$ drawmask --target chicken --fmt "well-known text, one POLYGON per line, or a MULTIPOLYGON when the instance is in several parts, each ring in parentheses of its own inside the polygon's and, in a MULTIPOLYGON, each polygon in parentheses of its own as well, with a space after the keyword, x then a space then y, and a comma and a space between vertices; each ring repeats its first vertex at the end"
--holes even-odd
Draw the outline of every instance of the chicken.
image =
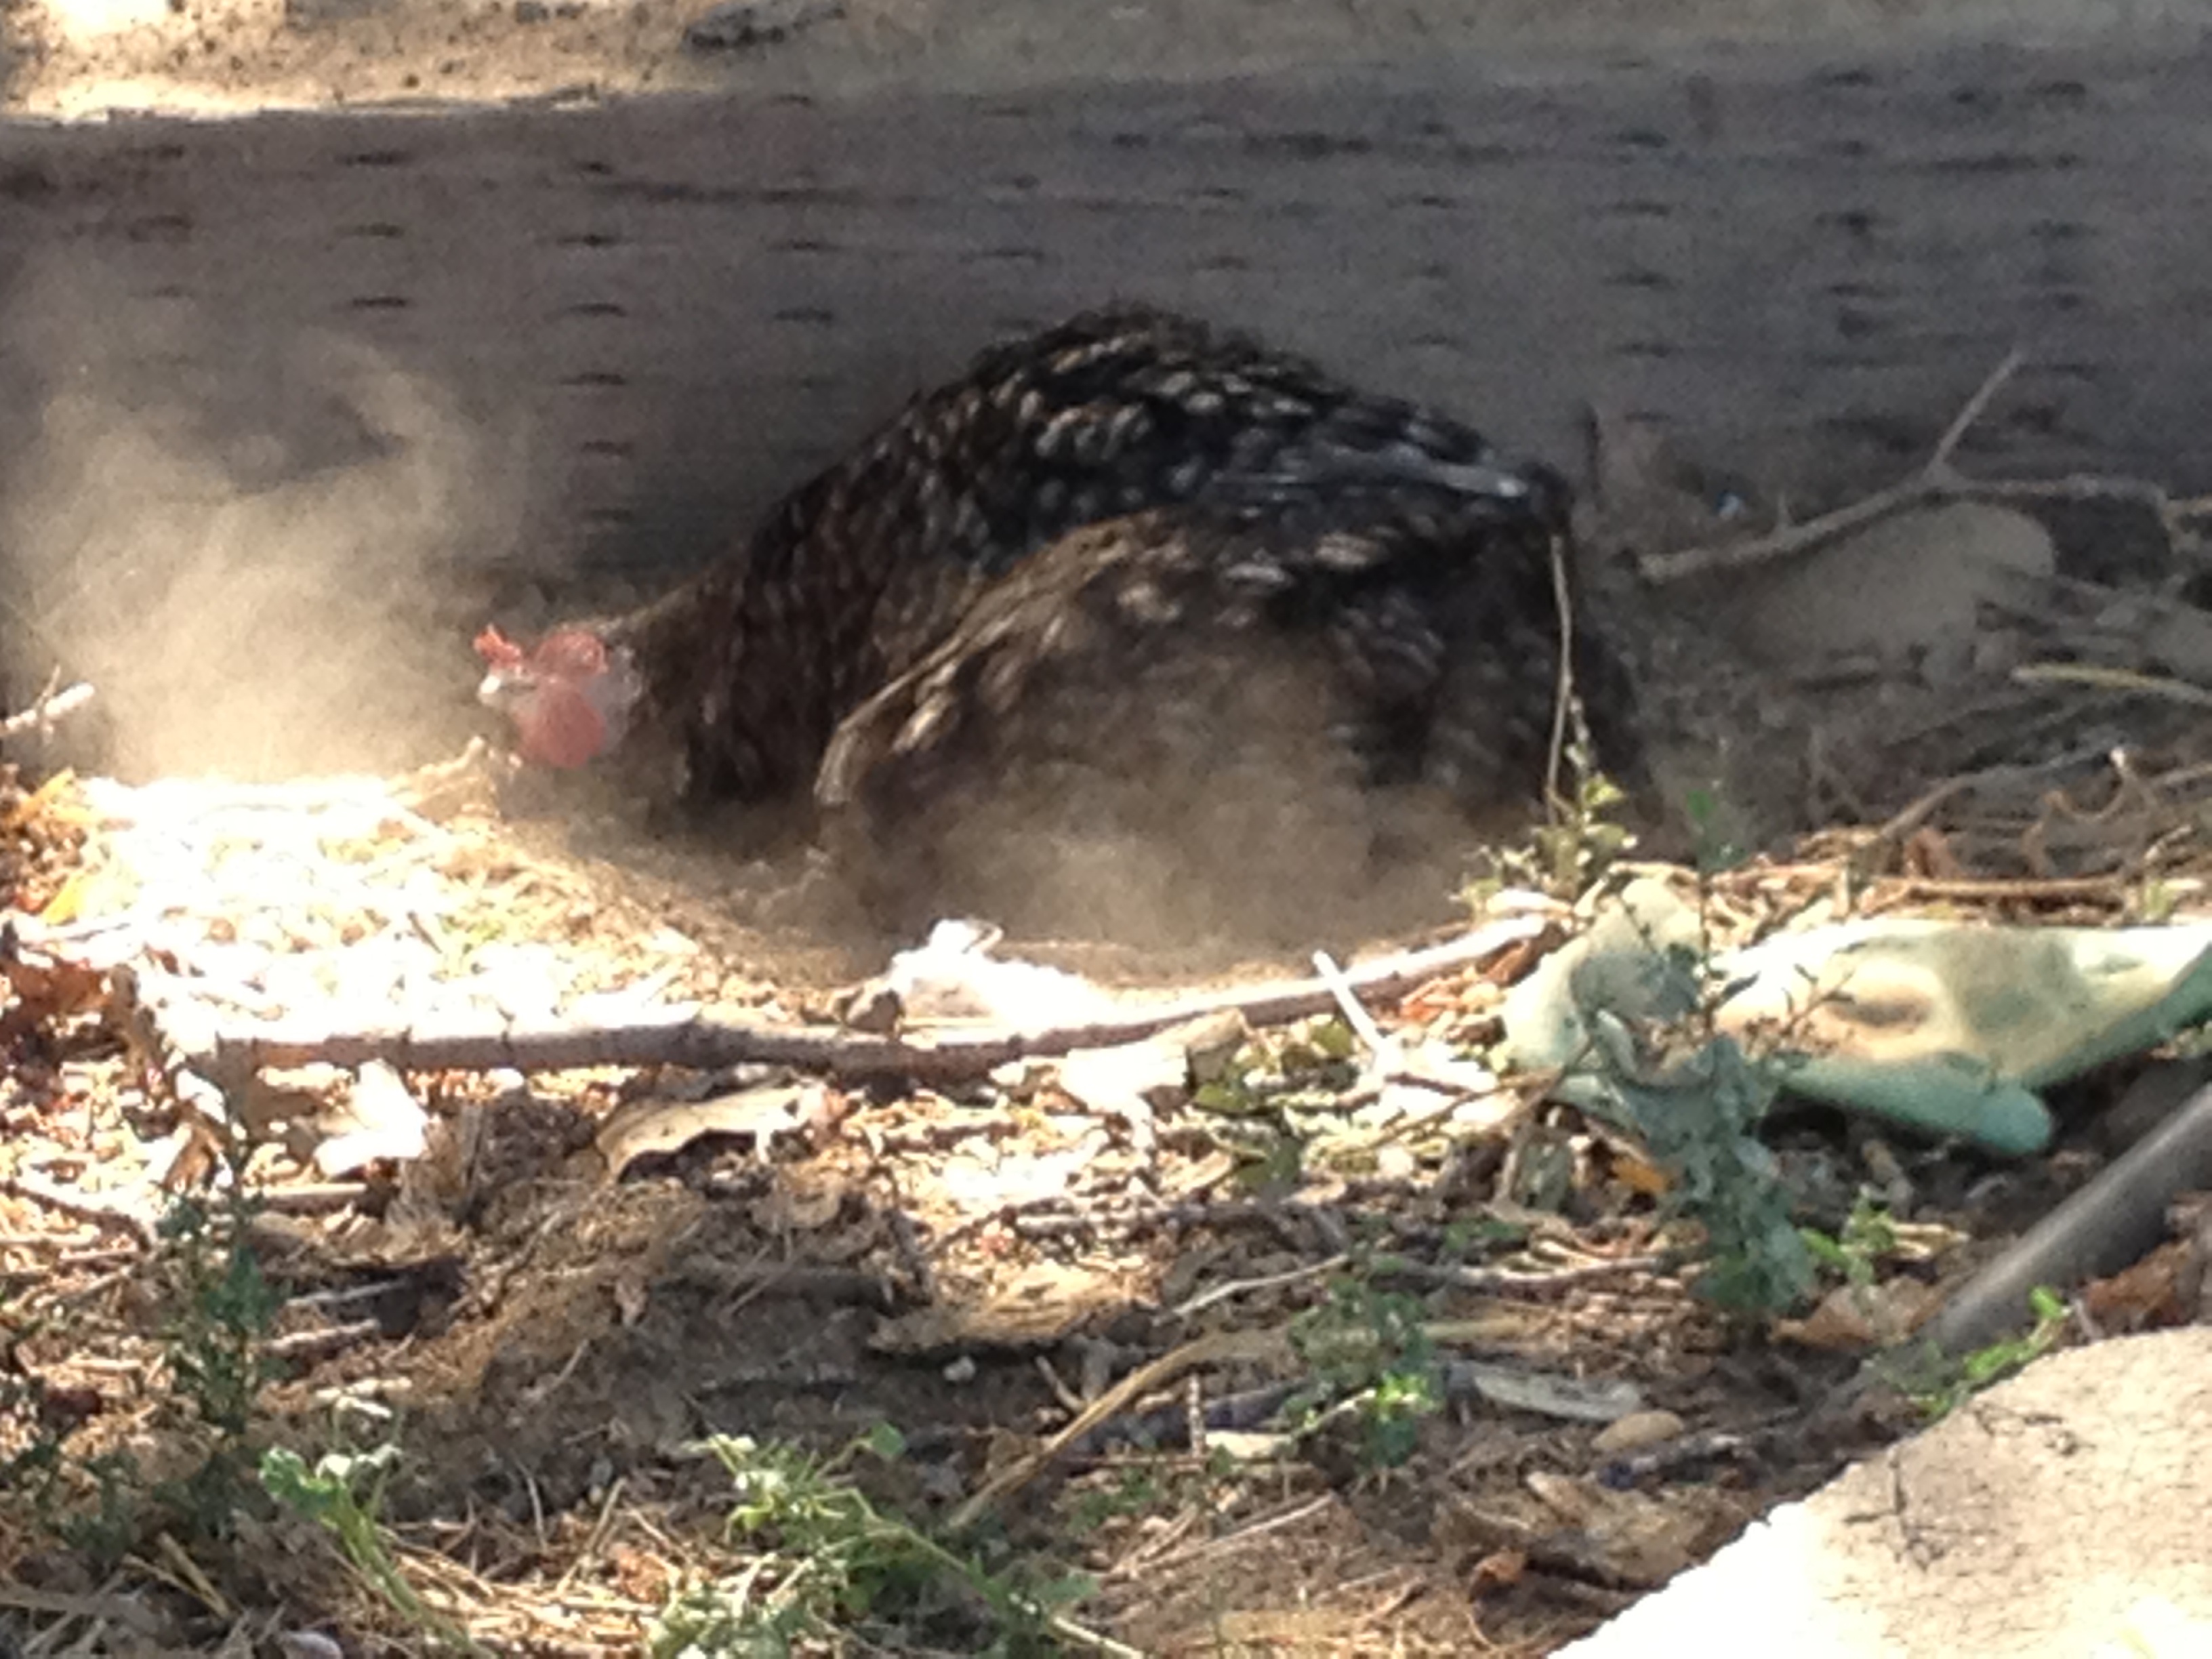
MULTIPOLYGON (((486 698, 508 709, 526 760, 569 768, 650 741, 674 756, 679 796, 767 802, 811 792, 848 848, 899 841, 925 865, 923 820, 952 836, 963 805, 1044 811, 1058 778, 1063 820, 1118 793, 1154 820, 1168 799, 1227 794, 1228 757, 1293 774, 1310 758, 1355 788, 1420 784, 1477 811, 1525 811, 1537 793, 1554 711, 1560 629, 1553 556, 1566 526, 1567 491, 1547 469, 1509 463, 1468 428, 1410 404, 1359 392, 1305 362, 1169 313, 1127 308, 1093 313, 981 355, 962 378, 918 398, 848 458, 789 495, 738 554, 631 615, 556 629, 530 652, 486 629, 486 698)), ((1584 646, 1577 666, 1601 737, 1620 732, 1618 683, 1602 653, 1584 646)))

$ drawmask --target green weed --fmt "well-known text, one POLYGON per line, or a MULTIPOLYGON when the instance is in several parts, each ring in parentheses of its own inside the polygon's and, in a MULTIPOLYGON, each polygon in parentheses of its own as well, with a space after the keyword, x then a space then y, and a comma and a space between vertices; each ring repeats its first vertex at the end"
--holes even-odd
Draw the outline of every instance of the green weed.
POLYGON ((992 1633, 977 1652, 1008 1656, 1048 1653, 1070 1644, 1113 1651, 1113 1645, 1072 1625, 1060 1610, 1091 1594, 1090 1581, 1076 1577, 1019 1584, 934 1540, 912 1523, 877 1510, 850 1473, 864 1455, 888 1462, 903 1455, 903 1438, 889 1425, 880 1425, 825 1460, 792 1445, 717 1436, 704 1444, 732 1478, 739 1497, 726 1522, 731 1536, 757 1552, 739 1571, 681 1592, 665 1607, 654 1624, 649 1650, 658 1659, 750 1659, 789 1654, 802 1639, 830 1640, 863 1623, 943 1611, 947 1591, 967 1599, 988 1614, 992 1633))
POLYGON ((1347 1417, 1359 1427, 1361 1462, 1371 1470, 1401 1466, 1417 1448, 1420 1421, 1441 1409, 1440 1368, 1425 1327, 1426 1310, 1417 1297, 1379 1290, 1362 1278, 1342 1278, 1332 1283, 1328 1301, 1292 1322, 1291 1342, 1308 1367, 1310 1381, 1285 1405, 1285 1413, 1304 1434, 1347 1417))
POLYGON ((1908 1398, 1932 1422, 1942 1419, 1973 1395, 2021 1370, 2032 1361, 2051 1350, 2063 1334, 2069 1315, 2064 1297, 2050 1286, 2039 1286, 2029 1294, 2029 1304, 2035 1322, 2024 1335, 1996 1342, 1940 1368, 1942 1374, 1936 1381, 1904 1381, 1901 1385, 1908 1398))
POLYGON ((257 1203, 236 1178, 212 1205, 196 1197, 178 1197, 156 1230, 161 1249, 152 1262, 166 1308, 160 1332, 172 1398, 185 1408, 184 1473, 155 1480, 126 1452, 80 1457, 69 1449, 72 1423, 46 1388, 19 1359, 24 1343, 54 1332, 58 1314, 13 1323, 0 1307, 0 1497, 29 1526, 104 1569, 112 1568, 156 1530, 173 1529, 186 1540, 221 1540, 232 1535, 238 1516, 259 1500, 251 1474, 256 1456, 253 1414, 260 1390, 276 1371, 267 1342, 283 1298, 260 1272, 247 1236, 257 1203))
POLYGON ((1869 1194, 1861 1192, 1839 1234, 1832 1236, 1810 1227, 1800 1230, 1802 1237, 1815 1261, 1855 1288, 1867 1288, 1875 1284, 1879 1265, 1898 1251, 1901 1237, 1892 1217, 1869 1194))

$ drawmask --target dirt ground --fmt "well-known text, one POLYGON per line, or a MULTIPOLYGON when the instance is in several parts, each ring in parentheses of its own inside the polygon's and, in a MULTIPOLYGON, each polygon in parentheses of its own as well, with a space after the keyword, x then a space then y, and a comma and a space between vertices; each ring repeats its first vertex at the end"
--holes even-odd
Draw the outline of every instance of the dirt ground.
MULTIPOLYGON (((1846 1298, 1754 1334, 1692 1295, 1655 1172, 1618 1132, 1534 1103, 1543 1082, 1464 1070, 1443 1093, 1402 1091, 1348 1064, 1333 1017, 1225 1039, 1257 1067, 1258 1093, 1200 1085, 1206 1036, 1139 1081, 1043 1058, 917 1085, 810 1064, 454 1065, 437 1036, 544 1025, 625 1030, 691 1003, 848 1045, 875 1023, 842 994, 894 942, 825 928, 805 872, 605 845, 500 815, 468 767, 395 782, 56 784, 8 805, 14 905, 0 1195, 1 1439, 0 1628, 92 1653, 432 1650, 452 1626, 493 1653, 634 1653, 694 1594, 724 1620, 697 1652, 759 1652, 740 1613, 805 1582, 796 1520, 730 1531, 731 1477, 696 1448, 716 1434, 829 1455, 884 1423, 902 1437, 896 1461, 860 1471, 872 1503, 961 1534, 1002 1586, 1085 1577, 1043 1650, 1305 1654, 1547 1652, 1918 1419, 1893 1393, 1832 1405, 1881 1328, 1846 1298), (274 1444, 302 1455, 393 1448, 374 1510, 418 1608, 381 1601, 300 1511, 184 1477, 274 1444), (1347 1409, 1292 1437, 1299 1389, 1374 1387, 1379 1352, 1432 1380, 1433 1406, 1401 1419, 1347 1409), (232 1133, 255 1146, 244 1194, 194 1245, 177 1212, 232 1133), (300 1052, 255 1079, 179 1053, 196 1020, 262 1032, 300 1052), (269 1377, 250 1416, 224 1429, 208 1353, 241 1331, 269 1377), (223 1298, 242 1261, 279 1293, 264 1325, 223 1298), (394 1055, 385 1082, 324 1063, 359 1050, 394 1055), (1626 1413, 1649 1442, 1600 1432, 1626 1413)), ((2055 1158, 2008 1167, 1796 1118, 1773 1130, 1806 1221, 1841 1233, 1855 1192, 1875 1184, 1918 1243, 1879 1259, 1879 1301, 1917 1318, 2107 1155, 2099 1115, 2118 1078, 2085 1093, 2055 1158)), ((1490 945, 1364 998, 1388 1033, 1432 1065, 1493 1039, 1500 994, 1566 933, 1567 908, 1528 895, 1493 907, 1490 945)), ((799 1650, 980 1651, 998 1639, 983 1601, 939 1586, 817 1615, 799 1650)), ((1030 953, 1094 973, 1101 991, 1045 981, 1045 1021, 1099 1018, 1170 978, 1200 994, 1271 975, 1270 964, 1121 957, 1066 947, 1030 953)), ((1733 936, 1832 902, 1850 861, 1818 851, 1741 866, 1706 890, 1714 924, 1733 936)), ((2137 915, 2149 891, 2133 866, 2087 880, 1935 883, 1991 918, 2104 922, 2137 915)), ((2179 1259, 2091 1294, 2106 1331, 2186 1317, 2179 1259)), ((1863 914, 1924 903, 1926 837, 1857 888, 1863 914)), ((2161 901, 2191 915, 2203 884, 2168 866, 2161 901)), ((908 1032, 933 1029, 909 986, 908 1032)))
MULTIPOLYGON (((690 1082, 661 1067, 483 1075, 410 1071, 431 1119, 426 1151, 332 1179, 316 1168, 331 1084, 307 1075, 242 1110, 258 1123, 250 1253, 285 1298, 267 1341, 277 1364, 253 1437, 302 1449, 388 1439, 404 1449, 382 1504, 417 1586, 495 1652, 634 1652, 647 1620, 683 1586, 728 1581, 746 1558, 716 1542, 728 1481, 684 1449, 712 1432, 833 1449, 879 1421, 901 1429, 906 1457, 872 1487, 880 1499, 942 1516, 1114 1382, 1170 1353, 1196 1369, 1131 1391, 1080 1449, 999 1500, 992 1553, 1095 1575, 1078 1616, 1143 1652, 1540 1652, 1820 1475, 1864 1428, 1839 1424, 1830 1444, 1773 1446, 1677 1493, 1653 1539, 1583 1554, 1521 1490, 1531 1473, 1595 1470, 1590 1425, 1497 1407, 1464 1382, 1400 1462, 1375 1462, 1349 1429, 1296 1452, 1246 1435, 1298 1374, 1284 1333, 1325 1298, 1330 1267, 1386 1254, 1455 1363, 1486 1358, 1567 1390, 1618 1384, 1707 1430, 1752 1431, 1838 1370, 1818 1354, 1747 1356, 1652 1259, 1653 1218, 1601 1144, 1524 1121, 1513 1142, 1571 1157, 1574 1218, 1494 1201, 1508 1146, 1491 1130, 1397 1139, 1374 1109, 1338 1108, 1323 1078, 1284 1176, 1285 1122, 1217 1115, 1185 1094, 1081 1099, 1048 1066, 918 1092, 741 1066, 690 1082), (1222 1443, 1209 1454, 1186 1432, 1200 1411, 1222 1443)), ((397 798, 364 820, 315 786, 167 802, 61 789, 17 817, 24 911, 75 915, 80 940, 153 905, 175 916, 158 951, 198 997, 305 1000, 276 964, 368 963, 416 924, 441 944, 422 1018, 466 1017, 466 984, 527 999, 532 977, 501 952, 558 956, 562 1002, 628 985, 790 1018, 866 963, 733 920, 734 907, 634 869, 529 845, 473 807, 433 825, 397 798), (188 853, 159 874, 120 825, 133 816, 188 853), (287 845, 286 899, 254 906, 235 884, 266 891, 287 845), (283 815, 285 846, 250 828, 283 815)), ((115 994, 37 996, 28 978, 20 954, 0 1219, 9 1276, 10 1365, 69 1444, 52 1512, 81 1515, 98 1456, 128 1453, 147 1474, 189 1463, 208 1435, 178 1380, 178 1255, 152 1244, 191 1124, 141 1085, 142 1053, 114 1047, 115 994)), ((131 1526, 161 1528, 193 1564, 184 1594, 118 1595, 92 1548, 57 1549, 44 1509, 9 1512, 5 1592, 28 1631, 81 1615, 112 1653, 140 1639, 244 1652, 257 1632, 320 1628, 356 1652, 415 1651, 423 1630, 347 1587, 301 1522, 246 1506, 207 1530, 136 1491, 131 1526)), ((1392 1027, 1480 1036, 1506 962, 1427 982, 1392 1027)), ((922 1607, 905 1637, 939 1651, 975 1650, 975 1609, 922 1607)), ((374 1018, 414 993, 355 986, 374 1018)), ((342 1024, 344 997, 307 1003, 342 1024)))

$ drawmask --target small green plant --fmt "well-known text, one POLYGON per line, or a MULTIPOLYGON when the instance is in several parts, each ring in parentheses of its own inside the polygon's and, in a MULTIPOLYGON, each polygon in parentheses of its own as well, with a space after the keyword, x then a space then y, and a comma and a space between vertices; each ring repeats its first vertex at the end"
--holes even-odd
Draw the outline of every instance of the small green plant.
POLYGON ((1705 1231, 1707 1266, 1698 1279, 1698 1291, 1718 1306, 1735 1312, 1772 1311, 1798 1305, 1814 1287, 1814 1255, 1792 1218, 1790 1197, 1772 1154, 1756 1134, 1778 1091, 1771 1070, 1750 1058, 1732 1037, 1717 1033, 1663 1071, 1620 1080, 1618 1087, 1649 1147, 1673 1178, 1668 1206, 1695 1220, 1705 1231))
POLYGON ((1439 1368, 1421 1303, 1411 1295, 1380 1291, 1363 1278, 1346 1277, 1333 1282, 1327 1302, 1299 1316, 1291 1327, 1291 1341, 1309 1369, 1311 1381, 1286 1403, 1285 1412, 1304 1433, 1347 1414, 1360 1425, 1362 1461, 1370 1468, 1398 1468, 1417 1447, 1420 1420, 1441 1408, 1439 1368))
POLYGON ((250 1225, 258 1206, 235 1170, 216 1210, 195 1197, 178 1197, 160 1225, 176 1276, 173 1310, 164 1329, 166 1357, 176 1394, 189 1403, 209 1438, 201 1462, 164 1493, 196 1534, 212 1537, 227 1536, 238 1504, 251 1490, 252 1413, 261 1389, 276 1373, 266 1344, 283 1299, 262 1273, 250 1243, 250 1225))
POLYGON ((2183 892, 2172 884, 2154 875, 2146 875, 2134 895, 2132 921, 2143 925, 2160 925, 2172 920, 2182 901, 2183 892))
POLYGON ((2054 1288, 2038 1285, 2027 1298, 2034 1322, 2026 1334, 1978 1349, 1942 1369, 1945 1373, 1936 1382, 1904 1383, 1905 1393, 1931 1422, 1940 1419, 1971 1397, 2017 1371, 2052 1348, 2063 1334, 2069 1315, 2065 1300, 2054 1288))
POLYGON ((1309 1021, 1284 1034, 1255 1037, 1219 1066, 1218 1074, 1201 1083, 1193 1098, 1200 1108, 1223 1115, 1243 1116, 1307 1104, 1334 1107, 1337 1096, 1357 1079, 1358 1039, 1343 1020, 1334 1016, 1309 1021))
POLYGON ((1462 1261, 1519 1248, 1527 1242, 1534 1228, 1526 1219, 1506 1219, 1486 1209, 1455 1217, 1446 1224, 1440 1243, 1440 1257, 1446 1261, 1462 1261))
POLYGON ((921 1609, 928 1597, 950 1587, 982 1603, 997 1628, 988 1652, 1011 1656, 1049 1651, 1071 1637, 1095 1648, 1100 1644, 1056 1611, 1091 1593, 1088 1580, 1070 1578, 1018 1586, 928 1536, 909 1522, 878 1511, 849 1473, 863 1455, 890 1462, 903 1455, 904 1439, 890 1425, 880 1425, 826 1460, 787 1444, 717 1436, 704 1444, 735 1481, 740 1498, 726 1521, 732 1537, 760 1551, 740 1571, 677 1595, 655 1620, 648 1650, 659 1659, 788 1655, 802 1638, 831 1641, 857 1622, 921 1609))
POLYGON ((1223 1063, 1194 1092, 1194 1103, 1213 1118, 1216 1137, 1243 1158, 1238 1177, 1251 1187, 1295 1182, 1304 1167, 1310 1141, 1342 1121, 1342 1095, 1358 1080, 1358 1039, 1340 1018, 1328 1018, 1309 1021, 1286 1033, 1255 1037, 1223 1063))
POLYGON ((1715 786, 1692 788, 1684 799, 1684 815, 1690 827, 1694 865, 1701 877, 1710 878, 1744 862, 1746 853, 1736 819, 1715 786))
POLYGON ((1075 1498, 1069 1509, 1067 1524, 1072 1532, 1080 1536, 1095 1533, 1109 1522, 1150 1514, 1167 1507, 1170 1498, 1168 1486, 1155 1466, 1148 1461, 1116 1470, 1109 1484, 1095 1485, 1075 1498))
POLYGON ((228 1189, 213 1205, 192 1196, 174 1199, 156 1231, 163 1247, 156 1261, 166 1309, 161 1334, 172 1396, 189 1409, 190 1460, 180 1474, 154 1481, 128 1452, 81 1457, 69 1450, 70 1413, 16 1358, 23 1343, 52 1329, 52 1320, 15 1322, 0 1308, 0 1496, 32 1526, 105 1569, 118 1563, 153 1530, 169 1526, 194 1539, 228 1537, 242 1507, 258 1500, 252 1480, 254 1410, 259 1391, 276 1370, 266 1343, 282 1299, 261 1273, 247 1237, 257 1206, 234 1170, 228 1189))
POLYGON ((1072 1482, 1060 1509, 1067 1535, 1086 1539, 1113 1522, 1165 1516, 1193 1510, 1209 1513, 1218 1507, 1224 1490, 1241 1481, 1247 1468, 1238 1455, 1220 1445, 1212 1445, 1201 1459, 1182 1451, 1132 1452, 1113 1464, 1097 1468, 1072 1482))
POLYGON ((1693 942, 1650 945, 1648 1006, 1674 1015, 1633 1023, 1601 1006, 1582 1010, 1595 1064, 1653 1156, 1672 1179, 1667 1206, 1704 1228, 1707 1265, 1697 1281, 1700 1292, 1718 1306, 1736 1312, 1779 1311, 1801 1304, 1814 1286, 1813 1249, 1793 1222, 1791 1200, 1775 1159, 1757 1134, 1786 1077, 1786 1062, 1772 1054, 1755 1054, 1719 1025, 1720 1014, 1732 992, 1717 964, 1701 884, 1698 929, 1693 942))
POLYGON ((299 1454, 287 1447, 272 1447, 260 1458, 259 1478, 263 1488, 281 1504, 322 1526, 331 1536, 351 1570, 392 1607, 443 1649, 487 1657, 485 1650, 450 1622, 427 1607, 414 1591, 389 1547, 379 1517, 385 1486, 399 1455, 398 1446, 388 1443, 365 1454, 331 1453, 319 1458, 312 1471, 299 1454))
POLYGON ((1537 869, 1551 890, 1570 898, 1578 896, 1604 875, 1612 865, 1635 845, 1635 836, 1618 816, 1629 801, 1626 792, 1600 769, 1588 734, 1577 719, 1575 733, 1565 750, 1570 787, 1564 796, 1553 801, 1551 822, 1534 833, 1537 869))
POLYGON ((1867 1288, 1875 1284, 1879 1264, 1898 1252, 1901 1235, 1888 1212, 1863 1191, 1859 1194, 1840 1233, 1832 1236, 1809 1227, 1801 1229, 1801 1236, 1815 1261, 1855 1288, 1867 1288))
POLYGON ((161 1235, 172 1244, 179 1274, 179 1298, 165 1332, 170 1371, 179 1391, 190 1401, 202 1422, 228 1441, 246 1435, 259 1389, 274 1374, 264 1346, 282 1300, 263 1275, 247 1238, 256 1206, 250 1197, 226 1198, 222 1227, 208 1207, 195 1198, 179 1198, 161 1223, 161 1235))
POLYGON ((1462 900, 1479 912, 1499 890, 1509 885, 1534 888, 1569 900, 1576 899, 1602 878, 1616 861, 1635 847, 1635 836, 1619 816, 1630 799, 1626 792, 1599 769, 1591 741, 1578 715, 1562 757, 1566 769, 1565 788, 1551 794, 1547 823, 1534 830, 1526 847, 1492 851, 1462 889, 1462 900))

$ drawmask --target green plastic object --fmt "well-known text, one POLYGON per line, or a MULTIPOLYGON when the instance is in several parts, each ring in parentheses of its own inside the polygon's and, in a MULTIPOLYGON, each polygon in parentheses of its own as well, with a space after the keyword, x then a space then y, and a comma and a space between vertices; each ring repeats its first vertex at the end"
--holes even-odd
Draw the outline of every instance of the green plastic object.
POLYGON ((1703 977, 1696 911, 1662 882, 1633 883, 1584 935, 1553 955, 1507 997, 1504 1060, 1518 1069, 1561 1068, 1560 1097, 1627 1121, 1617 1066, 1600 1060, 1592 1021, 1601 1010, 1632 1028, 1663 1029, 1715 998, 1719 1026, 1774 1065, 1790 1091, 1937 1136, 1960 1138, 2003 1155, 2031 1154, 2048 1146, 2053 1125, 2039 1091, 2114 1059, 2149 1049, 2212 1017, 2212 926, 2200 923, 2115 929, 2017 927, 1968 921, 1882 919, 1816 927, 1715 957, 1703 977))

